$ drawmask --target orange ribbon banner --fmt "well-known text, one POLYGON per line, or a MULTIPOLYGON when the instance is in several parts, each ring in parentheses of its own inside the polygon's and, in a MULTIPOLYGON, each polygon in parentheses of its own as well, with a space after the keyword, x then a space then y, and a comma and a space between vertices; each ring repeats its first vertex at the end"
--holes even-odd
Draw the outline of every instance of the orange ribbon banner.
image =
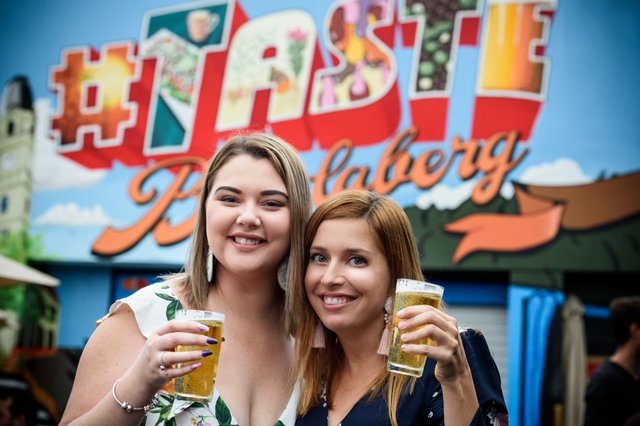
POLYGON ((515 195, 519 214, 511 215, 496 213, 474 213, 445 225, 444 229, 448 232, 464 234, 453 255, 452 260, 456 264, 470 254, 479 251, 502 252, 516 252, 540 246, 553 241, 561 229, 573 231, 592 229, 617 222, 640 213, 640 172, 600 181, 584 185, 568 186, 543 186, 515 184, 515 195))

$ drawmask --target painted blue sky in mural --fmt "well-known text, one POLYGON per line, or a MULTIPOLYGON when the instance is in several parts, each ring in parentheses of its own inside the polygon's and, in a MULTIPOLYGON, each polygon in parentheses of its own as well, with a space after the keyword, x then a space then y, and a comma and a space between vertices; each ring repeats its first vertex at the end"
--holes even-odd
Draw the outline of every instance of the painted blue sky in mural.
MULTIPOLYGON (((558 0, 546 51, 551 65, 547 96, 526 146, 529 154, 506 179, 541 184, 581 184, 600 178, 637 171, 640 167, 640 105, 640 81, 637 77, 640 67, 640 1, 624 0, 613 3, 590 0, 558 0)), ((26 75, 31 84, 39 117, 46 117, 56 105, 57 97, 48 88, 49 69, 59 63, 62 48, 91 45, 96 48, 117 41, 139 41, 144 12, 178 3, 167 0, 84 2, 74 0, 42 2, 26 0, 21 2, 0 2, 0 35, 3 42, 0 46, 0 80, 3 84, 16 75, 26 75)), ((55 156, 52 147, 45 145, 46 126, 41 120, 36 130, 36 155, 34 161, 34 194, 32 202, 32 231, 46 231, 45 247, 55 247, 61 241, 69 241, 71 257, 78 260, 92 260, 88 248, 106 225, 125 226, 145 213, 147 207, 137 207, 124 195, 131 179, 139 170, 118 164, 110 171, 88 171, 55 156), (60 217, 74 218, 77 227, 58 226, 60 217)), ((472 121, 479 48, 463 46, 459 48, 444 146, 456 136, 468 137, 472 121)), ((455 208, 460 201, 454 193, 467 194, 470 183, 460 181, 452 171, 432 190, 422 191, 411 185, 402 186, 391 195, 404 206, 455 208)), ((245 0, 240 3, 250 19, 290 8, 304 9, 313 17, 317 28, 322 28, 329 1, 306 2, 245 0)), ((138 246, 117 258, 119 262, 154 262, 183 263, 187 242, 158 250, 147 236, 138 246)), ((408 82, 413 52, 397 43, 394 51, 399 71, 398 82, 403 105, 407 104, 408 82)), ((358 148, 357 162, 375 164, 386 144, 358 148)), ((311 174, 318 168, 323 154, 317 147, 302 154, 311 174)), ((172 207, 177 217, 193 209, 193 205, 186 203, 172 207)), ((411 121, 408 111, 403 111, 400 128, 405 129, 411 121)), ((157 185, 166 185, 171 176, 157 176, 157 185)), ((323 55, 328 64, 327 46, 321 45, 323 55)), ((503 195, 510 196, 508 182, 503 188, 503 195)))

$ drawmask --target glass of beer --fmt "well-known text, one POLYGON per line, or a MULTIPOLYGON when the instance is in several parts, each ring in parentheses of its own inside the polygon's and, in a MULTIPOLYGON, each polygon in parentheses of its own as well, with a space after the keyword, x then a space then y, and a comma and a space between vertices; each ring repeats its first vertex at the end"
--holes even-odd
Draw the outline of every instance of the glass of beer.
MULTIPOLYGON (((406 353, 401 350, 402 341, 401 338, 402 333, 398 326, 399 320, 397 316, 397 312, 408 306, 421 305, 428 305, 439 308, 444 290, 445 289, 441 286, 427 282, 401 278, 397 280, 391 328, 392 334, 389 350, 389 355, 387 368, 389 372, 408 375, 421 378, 427 357, 423 355, 406 353)), ((419 344, 430 344, 430 339, 426 338, 412 343, 419 344)), ((414 330, 404 330, 403 332, 408 332, 414 330)))
POLYGON ((211 401, 213 395, 213 391, 222 341, 222 334, 224 319, 224 315, 220 313, 207 311, 181 309, 176 311, 175 319, 180 319, 196 321, 209 327, 208 331, 200 333, 208 337, 216 339, 218 343, 213 345, 201 346, 180 345, 175 348, 176 352, 211 350, 212 354, 199 360, 178 364, 178 368, 196 362, 201 362, 202 364, 199 368, 185 375, 175 378, 174 383, 176 399, 201 402, 205 403, 211 401))

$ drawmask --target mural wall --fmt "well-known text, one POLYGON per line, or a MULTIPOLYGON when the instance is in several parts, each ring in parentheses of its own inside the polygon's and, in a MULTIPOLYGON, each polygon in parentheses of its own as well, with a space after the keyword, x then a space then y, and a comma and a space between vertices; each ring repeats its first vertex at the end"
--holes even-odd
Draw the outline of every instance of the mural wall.
POLYGON ((639 95, 640 4, 632 0, 617 2, 615 6, 593 0, 450 0, 230 1, 219 0, 185 4, 173 1, 39 3, 28 0, 35 7, 27 15, 25 2, 1 4, 2 32, 14 41, 0 45, 0 81, 8 83, 18 75, 26 76, 34 95, 33 186, 28 232, 42 241, 41 259, 78 263, 182 265, 185 257, 204 166, 220 142, 236 130, 270 130, 297 147, 309 170, 315 204, 343 188, 366 188, 390 195, 408 211, 419 242, 424 270, 501 270, 542 276, 542 283, 552 283, 554 270, 638 271, 640 228, 640 144, 639 95))

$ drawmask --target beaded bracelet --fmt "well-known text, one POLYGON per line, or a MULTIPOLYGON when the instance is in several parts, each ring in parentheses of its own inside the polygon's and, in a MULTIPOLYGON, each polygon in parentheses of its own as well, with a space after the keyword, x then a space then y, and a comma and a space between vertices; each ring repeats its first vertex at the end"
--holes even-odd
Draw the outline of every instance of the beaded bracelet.
POLYGON ((145 414, 152 409, 156 407, 159 402, 158 395, 159 394, 155 393, 150 403, 142 407, 134 407, 130 404, 125 401, 121 401, 117 398, 116 393, 116 387, 120 380, 121 379, 117 379, 114 383, 112 389, 112 395, 118 405, 124 410, 128 413, 139 411, 144 411, 145 414))

